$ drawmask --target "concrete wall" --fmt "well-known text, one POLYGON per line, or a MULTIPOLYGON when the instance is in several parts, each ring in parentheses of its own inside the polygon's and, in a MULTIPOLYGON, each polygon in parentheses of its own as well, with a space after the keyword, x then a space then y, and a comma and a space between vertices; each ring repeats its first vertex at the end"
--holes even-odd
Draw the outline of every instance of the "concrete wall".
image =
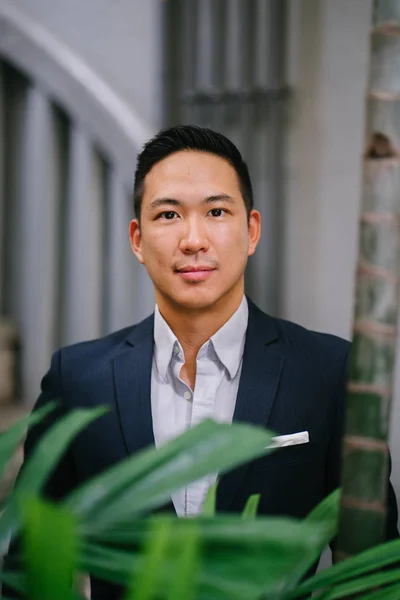
MULTIPOLYGON (((330 332, 346 338, 350 338, 353 310, 354 278, 358 243, 358 217, 361 189, 361 160, 364 130, 364 93, 367 85, 369 38, 372 2, 367 0, 291 0, 291 29, 288 39, 288 66, 289 80, 295 95, 291 113, 286 180, 285 229, 285 247, 283 281, 283 316, 313 329, 330 332)), ((398 363, 392 413, 391 444, 393 463, 392 480, 400 500, 400 365, 398 363)))
POLYGON ((94 69, 148 122, 148 127, 156 129, 160 126, 161 96, 161 12, 162 4, 161 0, 70 0, 66 1, 42 0, 13 0, 17 6, 71 48, 94 69))

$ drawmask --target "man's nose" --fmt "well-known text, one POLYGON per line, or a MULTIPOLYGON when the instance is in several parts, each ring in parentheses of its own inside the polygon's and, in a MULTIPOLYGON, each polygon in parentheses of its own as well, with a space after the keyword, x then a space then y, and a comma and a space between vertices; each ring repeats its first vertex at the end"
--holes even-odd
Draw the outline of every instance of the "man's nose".
POLYGON ((185 253, 193 254, 202 251, 207 251, 209 247, 209 241, 206 227, 201 218, 196 217, 188 219, 185 225, 185 229, 180 242, 180 250, 185 253))

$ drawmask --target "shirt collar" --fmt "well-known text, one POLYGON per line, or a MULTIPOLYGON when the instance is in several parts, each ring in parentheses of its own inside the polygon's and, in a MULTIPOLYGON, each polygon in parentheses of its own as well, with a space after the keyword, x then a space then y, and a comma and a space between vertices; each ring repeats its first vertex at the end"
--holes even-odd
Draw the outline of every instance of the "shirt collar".
MULTIPOLYGON (((249 312, 247 299, 244 295, 242 301, 237 310, 227 322, 210 338, 212 343, 213 348, 219 360, 227 370, 231 379, 235 377, 239 369, 243 353, 249 312)), ((183 358, 183 352, 178 340, 161 314, 156 304, 154 319, 154 355, 157 369, 161 377, 166 380, 169 366, 174 353, 174 348, 178 348, 180 356, 183 358)))
POLYGON ((243 354, 245 342, 245 338, 248 322, 248 314, 249 312, 247 299, 244 295, 242 301, 236 312, 232 316, 211 338, 214 349, 219 359, 229 373, 231 379, 235 377, 239 369, 243 354))
POLYGON ((173 355, 175 347, 178 347, 180 352, 182 351, 179 342, 166 321, 161 314, 157 305, 156 304, 154 319, 154 355, 157 368, 158 371, 163 380, 167 380, 167 371, 173 355))

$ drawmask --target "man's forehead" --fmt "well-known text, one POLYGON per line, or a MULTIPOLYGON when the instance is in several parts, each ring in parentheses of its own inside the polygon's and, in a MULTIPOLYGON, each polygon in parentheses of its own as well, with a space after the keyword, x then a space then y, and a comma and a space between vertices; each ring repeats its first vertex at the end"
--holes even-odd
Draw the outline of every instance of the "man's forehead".
POLYGON ((191 174, 196 175, 203 175, 212 172, 216 174, 223 172, 226 174, 235 174, 235 170, 229 162, 225 158, 211 153, 192 150, 185 150, 173 153, 155 163, 148 173, 146 177, 161 173, 164 175, 187 175, 191 174))
POLYGON ((186 186, 189 192, 194 185, 205 186, 204 196, 219 195, 235 196, 239 188, 239 180, 235 170, 225 159, 212 154, 193 151, 182 151, 168 156, 155 164, 146 176, 144 182, 146 191, 152 195, 173 196, 177 190, 184 191, 186 186))

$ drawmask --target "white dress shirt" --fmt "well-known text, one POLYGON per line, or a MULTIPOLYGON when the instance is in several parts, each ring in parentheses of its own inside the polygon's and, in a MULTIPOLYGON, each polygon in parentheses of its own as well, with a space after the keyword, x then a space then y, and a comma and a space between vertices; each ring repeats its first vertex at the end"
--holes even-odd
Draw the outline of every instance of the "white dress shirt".
MULTIPOLYGON (((156 447, 159 447, 169 440, 178 436, 188 429, 209 418, 219 422, 232 423, 241 372, 245 337, 248 321, 248 306, 245 295, 239 307, 232 316, 199 350, 196 361, 196 377, 194 391, 180 378, 180 371, 185 362, 182 347, 156 306, 154 326, 154 339, 155 343, 152 366, 151 391, 151 403, 153 426, 156 447)), ((217 474, 213 474, 197 481, 172 495, 172 501, 179 517, 200 514, 209 487, 215 483, 217 474)))

